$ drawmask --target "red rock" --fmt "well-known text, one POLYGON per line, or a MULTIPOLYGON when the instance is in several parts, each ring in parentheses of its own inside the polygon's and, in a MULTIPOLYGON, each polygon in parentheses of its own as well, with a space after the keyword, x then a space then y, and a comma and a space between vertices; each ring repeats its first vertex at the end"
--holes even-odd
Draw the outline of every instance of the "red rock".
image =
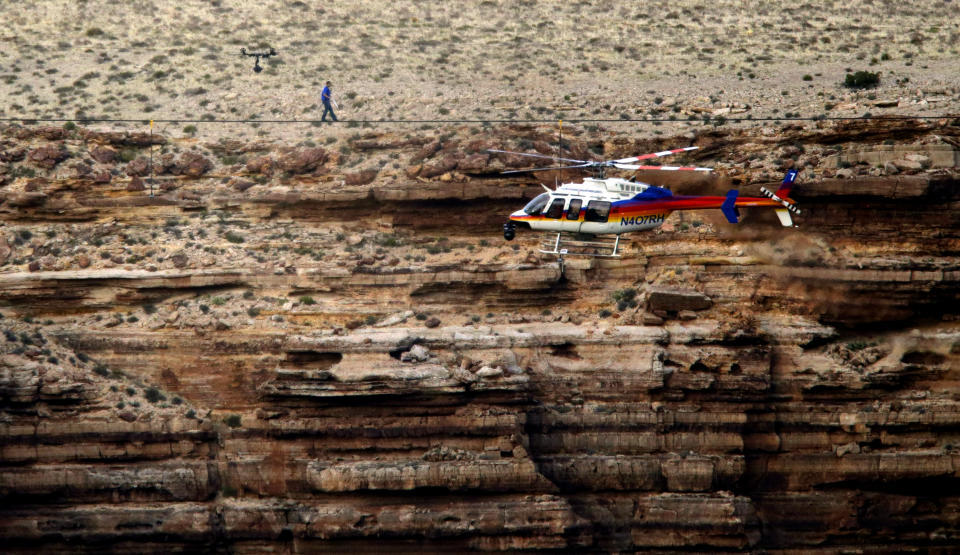
POLYGON ((126 164, 125 173, 130 176, 144 176, 150 174, 150 161, 144 157, 139 157, 126 164))
POLYGON ((346 185, 356 186, 369 184, 374 181, 378 173, 378 170, 365 170, 363 171, 344 175, 344 181, 346 185))
POLYGON ((123 420, 127 422, 133 422, 137 420, 137 414, 130 410, 125 410, 118 413, 118 417, 123 420))
POLYGON ((91 262, 90 257, 85 254, 81 254, 77 256, 76 263, 80 268, 84 269, 90 266, 91 262))
POLYGON ((288 172, 295 175, 308 173, 316 169, 328 160, 328 156, 327 151, 320 147, 313 147, 294 151, 281 158, 278 162, 278 166, 284 171, 288 172))
POLYGON ((104 171, 95 172, 92 176, 93 182, 103 184, 110 183, 112 179, 112 174, 108 171, 102 170, 104 171))
POLYGON ((487 154, 478 153, 476 154, 470 155, 460 160, 457 165, 457 170, 464 172, 479 172, 486 169, 490 158, 487 154))
POLYGON ((103 164, 109 164, 115 162, 117 158, 117 151, 112 148, 104 146, 97 146, 89 151, 90 156, 96 161, 103 164))
POLYGON ((44 126, 42 127, 31 128, 27 127, 19 129, 15 134, 18 139, 27 140, 37 137, 53 141, 64 139, 67 135, 67 131, 61 127, 44 126))
POLYGON ((410 163, 412 166, 420 163, 424 160, 440 150, 441 146, 440 141, 434 141, 427 144, 411 158, 410 163))
POLYGON ((43 178, 34 178, 28 180, 24 187, 24 190, 30 192, 38 191, 48 184, 47 179, 43 178))
POLYGON ((132 192, 138 191, 142 191, 146 189, 143 179, 138 176, 132 176, 125 190, 132 192))
POLYGON ((426 178, 431 178, 440 176, 455 169, 457 167, 458 161, 454 155, 448 155, 435 164, 425 165, 420 173, 420 176, 426 178))
POLYGON ((69 154, 62 145, 47 145, 36 148, 27 155, 27 161, 32 164, 40 168, 47 169, 53 169, 61 162, 69 157, 69 154))
POLYGON ((14 162, 22 160, 26 155, 26 149, 19 147, 14 147, 4 150, 0 150, 0 161, 5 162, 14 162))
POLYGON ((164 136, 157 133, 141 132, 134 133, 128 132, 102 132, 83 129, 79 134, 87 141, 104 143, 116 146, 123 146, 146 147, 152 145, 161 145, 166 144, 167 140, 164 136))
POLYGON ((175 267, 181 269, 186 267, 189 261, 188 256, 184 253, 177 253, 169 257, 169 260, 173 263, 175 267))
POLYGON ((261 156, 253 158, 247 162, 246 167, 247 171, 257 174, 272 175, 275 166, 275 162, 271 156, 261 156))
POLYGON ((175 167, 174 173, 178 175, 185 175, 191 177, 198 177, 208 172, 212 167, 212 163, 207 158, 200 154, 195 152, 186 152, 181 155, 175 167))
POLYGON ((256 183, 252 181, 238 178, 234 178, 230 180, 229 184, 231 187, 239 192, 243 192, 252 187, 256 185, 256 183))
POLYGON ((91 174, 92 170, 91 166, 82 162, 78 162, 71 165, 71 167, 75 173, 76 178, 87 178, 91 174))
POLYGON ((40 261, 36 260, 32 260, 28 265, 28 270, 31 272, 36 272, 40 270, 41 269, 41 265, 40 261))

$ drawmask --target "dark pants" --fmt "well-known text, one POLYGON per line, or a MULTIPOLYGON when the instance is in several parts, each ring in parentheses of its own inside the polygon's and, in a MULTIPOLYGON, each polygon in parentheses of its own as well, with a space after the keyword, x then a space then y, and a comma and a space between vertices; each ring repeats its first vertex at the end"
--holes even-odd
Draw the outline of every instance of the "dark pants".
POLYGON ((324 108, 323 115, 322 113, 321 121, 326 121, 326 117, 328 113, 331 115, 333 121, 338 121, 338 120, 331 106, 330 102, 323 102, 324 108))

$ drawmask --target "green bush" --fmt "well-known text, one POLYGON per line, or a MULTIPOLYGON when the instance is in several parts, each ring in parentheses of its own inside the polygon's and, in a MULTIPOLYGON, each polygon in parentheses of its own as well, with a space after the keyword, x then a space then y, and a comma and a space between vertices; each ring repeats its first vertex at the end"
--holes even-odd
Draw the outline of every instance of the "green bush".
POLYGON ((165 401, 166 397, 157 389, 153 387, 150 387, 145 390, 144 394, 146 399, 151 403, 155 403, 159 401, 165 401))
POLYGON ((235 414, 231 414, 226 417, 224 421, 229 427, 233 428, 237 428, 241 426, 241 419, 240 415, 235 414))
POLYGON ((870 88, 878 85, 880 81, 880 73, 864 71, 858 71, 852 74, 848 73, 845 77, 844 86, 855 89, 860 88, 870 88))

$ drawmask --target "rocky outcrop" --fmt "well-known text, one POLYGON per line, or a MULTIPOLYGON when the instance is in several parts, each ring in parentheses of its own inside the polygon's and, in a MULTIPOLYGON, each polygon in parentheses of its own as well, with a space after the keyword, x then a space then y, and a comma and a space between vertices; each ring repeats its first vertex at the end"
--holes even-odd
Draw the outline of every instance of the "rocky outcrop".
MULTIPOLYGON (((897 176, 808 177, 796 186, 801 229, 782 229, 770 213, 745 213, 742 228, 702 213, 673 215, 661 231, 621 239, 622 260, 568 259, 564 267, 536 255, 535 237, 503 244, 497 224, 541 188, 496 172, 525 160, 482 152, 515 144, 550 153, 549 132, 518 126, 487 137, 363 135, 351 143, 360 151, 414 161, 414 178, 402 163, 340 170, 332 148, 228 144, 154 158, 168 188, 148 196, 143 179, 127 180, 121 170, 138 162, 91 156, 91 170, 117 171, 108 184, 48 174, 13 181, 3 190, 0 283, 0 528, 7 551, 410 551, 722 552, 951 551, 958 538, 955 371, 960 353, 955 171, 944 168, 897 176)), ((770 151, 803 165, 818 145, 903 138, 913 143, 953 134, 951 123, 854 125, 784 130, 779 136, 747 131, 707 131, 695 139, 711 157, 770 151)), ((587 157, 592 147, 625 155, 664 147, 656 139, 612 140, 571 130, 571 158, 587 157)), ((777 178, 771 164, 702 182, 675 182, 678 193, 709 187, 775 188, 777 178)), ((76 132, 101 149, 141 148, 143 140, 76 132)), ((73 138, 39 133, 29 141, 61 140, 79 153, 73 138)))

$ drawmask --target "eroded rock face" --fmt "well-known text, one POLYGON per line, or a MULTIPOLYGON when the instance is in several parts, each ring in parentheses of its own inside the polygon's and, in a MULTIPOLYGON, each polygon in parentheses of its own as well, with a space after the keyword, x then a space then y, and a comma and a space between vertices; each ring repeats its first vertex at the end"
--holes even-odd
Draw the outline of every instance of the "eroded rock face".
MULTIPOLYGON (((782 230, 769 214, 752 213, 749 227, 726 229, 707 215, 688 231, 675 220, 667 231, 622 239, 625 256, 617 261, 568 260, 565 268, 535 255, 536 239, 525 235, 506 248, 499 237, 501 218, 538 192, 495 175, 524 157, 480 153, 517 142, 550 154, 549 133, 520 126, 495 137, 362 137, 356 148, 418 162, 409 181, 403 168, 340 172, 322 151, 224 143, 193 156, 166 153, 154 160, 168 190, 146 196, 142 179, 118 171, 108 184, 47 174, 36 192, 22 178, 3 190, 0 283, 0 532, 13 551, 127 550, 132 552, 310 550, 596 552, 676 551, 717 552, 950 551, 960 535, 954 430, 960 422, 954 375, 960 364, 955 173, 810 179, 794 191, 804 210, 801 230, 782 230), (226 179, 212 153, 257 153, 234 165, 257 176, 226 179)), ((817 144, 907 136, 917 141, 935 129, 891 123, 784 130, 782 136, 710 130, 694 141, 729 157, 766 149, 803 160, 817 144)), ((665 148, 661 142, 573 135, 570 158, 587 159, 592 145, 619 157, 665 148)), ((85 140, 118 146, 143 139, 83 134, 85 140)), ((777 177, 746 179, 741 188, 776 187, 777 177)), ((707 186, 680 178, 676 191, 707 186)))

